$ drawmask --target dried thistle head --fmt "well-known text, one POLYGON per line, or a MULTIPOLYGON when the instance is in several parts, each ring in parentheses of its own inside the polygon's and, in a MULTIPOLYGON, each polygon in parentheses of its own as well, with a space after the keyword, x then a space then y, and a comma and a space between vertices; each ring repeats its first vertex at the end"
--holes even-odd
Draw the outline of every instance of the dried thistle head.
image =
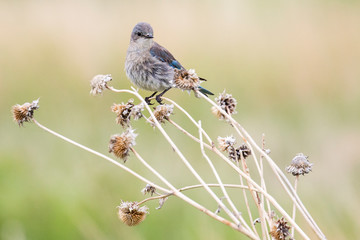
POLYGON ((144 194, 142 195, 146 195, 148 192, 152 197, 155 192, 156 192, 156 188, 153 186, 149 184, 147 184, 143 190, 142 188, 141 192, 144 194))
POLYGON ((306 156, 302 153, 298 153, 292 160, 291 164, 286 168, 286 170, 287 172, 293 174, 291 175, 297 176, 307 174, 311 171, 312 171, 312 167, 313 163, 310 163, 308 160, 308 156, 306 156))
POLYGON ((39 98, 31 103, 29 103, 27 102, 22 105, 17 104, 13 106, 12 107, 12 112, 14 120, 15 121, 20 125, 18 126, 22 126, 24 122, 28 122, 32 120, 34 112, 34 110, 38 109, 39 107, 38 102, 39 104, 39 98))
POLYGON ((119 104, 115 104, 115 102, 111 108, 112 112, 116 113, 117 115, 116 119, 116 123, 121 125, 121 126, 125 128, 130 126, 130 118, 132 110, 133 106, 134 108, 133 99, 131 99, 125 104, 123 103, 119 104))
POLYGON ((143 116, 142 112, 144 109, 144 105, 145 104, 141 103, 137 105, 135 105, 133 106, 131 112, 131 116, 132 116, 134 120, 138 120, 139 119, 143 116))
POLYGON ((220 150, 223 151, 229 151, 232 147, 233 149, 236 142, 235 138, 232 136, 228 136, 226 137, 219 137, 217 138, 219 145, 220 150))
MULTIPOLYGON (((174 105, 171 105, 165 104, 163 105, 158 105, 153 113, 155 117, 159 123, 165 123, 165 120, 168 120, 171 114, 173 114, 173 111, 174 105)), ((148 119, 152 126, 155 127, 155 122, 151 116, 149 119, 148 119)))
POLYGON ((289 235, 290 237, 290 233, 289 231, 291 227, 286 224, 288 223, 284 220, 283 216, 282 218, 276 221, 272 228, 270 232, 270 235, 276 240, 285 240, 289 235))
POLYGON ((124 132, 120 135, 118 134, 111 136, 109 144, 109 150, 110 154, 111 152, 117 157, 121 158, 125 163, 129 155, 131 148, 132 147, 136 144, 135 141, 137 134, 135 134, 133 129, 129 128, 124 132))
POLYGON ((242 159, 246 159, 247 157, 251 155, 251 151, 246 144, 244 144, 242 145, 235 149, 236 148, 230 148, 228 152, 229 154, 229 158, 233 160, 234 161, 238 161, 242 159))
MULTIPOLYGON (((237 102, 235 98, 233 98, 231 94, 227 94, 224 89, 224 92, 219 95, 215 100, 216 101, 218 106, 228 114, 231 115, 237 113, 235 110, 236 108, 237 102)), ((214 106, 213 105, 212 110, 213 114, 218 118, 221 120, 227 120, 226 116, 219 111, 219 109, 214 106)))
POLYGON ((139 206, 137 202, 126 202, 122 201, 120 205, 117 207, 118 211, 118 216, 120 220, 124 223, 129 226, 133 226, 137 225, 143 221, 148 213, 148 207, 144 206, 139 206))
POLYGON ((93 95, 102 94, 102 92, 106 87, 108 82, 112 80, 111 74, 102 75, 100 74, 95 76, 94 76, 90 83, 91 88, 90 93, 91 94, 93 95))
POLYGON ((194 69, 188 69, 190 70, 182 69, 175 69, 174 81, 177 88, 179 88, 183 90, 197 90, 200 85, 200 80, 196 73, 194 69))

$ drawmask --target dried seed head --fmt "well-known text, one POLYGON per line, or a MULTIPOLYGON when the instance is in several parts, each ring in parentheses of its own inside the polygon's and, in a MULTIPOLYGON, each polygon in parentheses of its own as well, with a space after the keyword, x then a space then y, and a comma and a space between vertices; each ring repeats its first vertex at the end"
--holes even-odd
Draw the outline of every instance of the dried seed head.
POLYGON ((308 160, 308 156, 306 156, 302 153, 298 153, 292 160, 291 164, 286 168, 286 170, 287 172, 293 174, 291 175, 297 176, 307 174, 311 171, 312 171, 312 167, 313 163, 310 163, 308 160))
POLYGON ((130 153, 130 148, 134 146, 136 144, 135 141, 137 134, 135 134, 133 129, 129 128, 124 132, 121 135, 117 134, 112 136, 109 143, 109 153, 113 152, 113 154, 117 157, 121 158, 125 163, 130 153))
MULTIPOLYGON (((155 117, 159 123, 165 123, 165 120, 168 120, 171 114, 173 114, 173 110, 174 106, 172 104, 170 105, 167 104, 163 105, 158 105, 153 113, 155 117)), ((155 123, 152 117, 151 117, 148 119, 153 127, 155 127, 155 123)))
POLYGON ((291 227, 286 224, 288 223, 284 220, 283 216, 282 218, 276 221, 274 227, 273 225, 271 232, 270 230, 270 235, 276 240, 285 240, 289 235, 290 237, 290 233, 289 231, 291 227))
POLYGON ((119 219, 124 223, 129 226, 134 226, 140 223, 146 218, 146 214, 148 214, 148 208, 145 206, 140 207, 137 202, 126 202, 122 201, 120 205, 118 207, 117 206, 119 219))
MULTIPOLYGON (((231 94, 227 94, 224 89, 224 92, 219 95, 215 100, 220 108, 226 112, 227 114, 231 115, 236 113, 235 109, 236 109, 237 102, 235 98, 233 98, 231 94)), ((227 119, 225 115, 220 112, 219 109, 213 106, 212 109, 213 114, 216 116, 221 120, 227 119)))
POLYGON ((244 144, 240 146, 237 150, 239 153, 239 155, 242 154, 242 157, 245 159, 249 156, 251 155, 251 151, 246 144, 244 144))
POLYGON ((121 126, 125 128, 130 126, 130 118, 132 110, 133 106, 134 108, 133 99, 131 99, 125 104, 123 103, 119 104, 115 104, 115 102, 111 108, 112 112, 116 113, 117 115, 116 119, 116 123, 121 125, 121 126))
POLYGON ((31 103, 29 103, 27 102, 22 105, 17 104, 12 107, 12 112, 14 120, 15 121, 20 125, 18 126, 22 126, 24 122, 29 122, 33 118, 34 110, 38 109, 39 107, 38 102, 39 104, 39 98, 31 103))
POLYGON ((179 88, 183 90, 197 90, 200 85, 200 80, 196 73, 194 69, 184 70, 186 69, 175 69, 174 81, 177 88, 179 88))
POLYGON ((236 148, 230 148, 228 152, 229 154, 229 159, 232 159, 233 161, 237 161, 241 160, 241 158, 245 159, 249 156, 251 155, 251 151, 246 144, 244 144, 242 145, 235 149, 236 148))
POLYGON ((233 149, 236 142, 235 138, 232 136, 228 136, 226 137, 219 137, 217 138, 219 145, 220 150, 223 151, 229 151, 232 147, 233 149))
POLYGON ((154 193, 155 193, 156 189, 155 187, 149 184, 147 184, 145 188, 141 190, 141 191, 145 196, 148 192, 152 197, 154 193))
POLYGON ((106 87, 108 82, 112 80, 111 74, 106 74, 108 75, 97 75, 94 77, 93 78, 90 83, 91 88, 90 93, 91 94, 93 95, 102 94, 102 92, 106 87))
POLYGON ((139 104, 134 106, 133 107, 131 111, 131 116, 132 116, 134 120, 136 120, 140 119, 143 115, 142 116, 142 112, 144 109, 144 104, 142 103, 139 104))

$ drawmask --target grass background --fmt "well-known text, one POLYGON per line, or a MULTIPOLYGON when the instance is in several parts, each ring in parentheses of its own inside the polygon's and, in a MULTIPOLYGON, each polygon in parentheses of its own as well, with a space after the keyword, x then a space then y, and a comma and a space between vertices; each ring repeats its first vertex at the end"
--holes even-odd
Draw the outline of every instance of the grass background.
MULTIPOLYGON (((10 109, 12 105, 40 98, 40 110, 35 113, 36 119, 52 129, 106 154, 110 135, 123 132, 114 122, 115 115, 109 110, 112 103, 126 101, 130 96, 107 92, 101 97, 89 96, 89 80, 98 73, 112 73, 114 80, 112 84, 118 88, 127 88, 131 86, 124 73, 124 63, 131 30, 138 21, 147 21, 153 25, 156 41, 168 48, 186 68, 194 68, 199 75, 209 79, 203 86, 217 94, 226 88, 238 101, 238 113, 235 118, 260 142, 262 132, 266 134, 266 142, 279 166, 284 169, 295 154, 303 151, 314 164, 312 173, 300 179, 299 194, 317 222, 329 239, 357 239, 359 226, 360 116, 360 5, 358 1, 218 1, 81 1, 1 0, 0 5, 0 228, 0 239, 167 239, 245 239, 237 233, 173 197, 160 211, 155 210, 156 202, 148 203, 151 213, 145 222, 136 227, 127 227, 117 219, 115 208, 121 200, 138 201, 144 198, 140 192, 144 184, 112 165, 48 134, 30 123, 19 129, 11 118, 10 109)), ((133 124, 139 134, 136 149, 178 187, 196 182, 157 131, 143 121, 133 124)), ((182 105, 197 119, 201 119, 213 138, 232 134, 232 129, 211 115, 207 102, 177 90, 172 90, 166 95, 182 105)), ((167 123, 166 129, 198 170, 203 173, 208 181, 214 181, 204 160, 198 153, 198 147, 167 123)), ((278 200, 290 211, 291 207, 277 182, 269 180, 268 185, 278 200)), ((217 207, 202 190, 187 193, 212 210, 217 207)), ((126 164, 146 177, 156 180, 132 156, 126 164)), ((224 164, 216 163, 226 182, 238 182, 237 178, 224 164)), ((197 133, 185 117, 177 112, 172 118, 191 131, 197 133)), ((240 194, 234 190, 234 195, 241 205, 240 194)), ((140 91, 143 96, 149 95, 147 91, 140 91)))

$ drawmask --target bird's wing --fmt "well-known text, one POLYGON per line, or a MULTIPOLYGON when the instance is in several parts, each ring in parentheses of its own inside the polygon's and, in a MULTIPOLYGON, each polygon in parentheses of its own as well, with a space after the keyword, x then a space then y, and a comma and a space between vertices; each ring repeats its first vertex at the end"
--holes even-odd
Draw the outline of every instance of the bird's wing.
POLYGON ((150 52, 151 55, 161 61, 164 62, 168 63, 171 67, 179 69, 184 69, 183 67, 174 57, 169 51, 160 45, 155 42, 153 46, 151 47, 150 52))

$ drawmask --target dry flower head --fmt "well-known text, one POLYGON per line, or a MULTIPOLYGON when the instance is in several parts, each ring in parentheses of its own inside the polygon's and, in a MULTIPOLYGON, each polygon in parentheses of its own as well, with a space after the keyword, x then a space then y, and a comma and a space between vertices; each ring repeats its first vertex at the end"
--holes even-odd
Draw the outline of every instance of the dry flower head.
POLYGON ((135 105, 133 106, 131 111, 131 115, 135 121, 136 120, 137 120, 141 118, 142 117, 143 117, 142 111, 144 110, 144 103, 139 103, 141 104, 135 105))
POLYGON ((233 160, 234 161, 238 161, 242 159, 246 159, 247 157, 251 155, 251 151, 246 144, 242 144, 242 145, 235 149, 236 148, 230 148, 228 152, 229 152, 229 158, 233 160))
MULTIPOLYGON (((236 109, 237 102, 235 98, 233 98, 231 94, 227 94, 224 89, 224 92, 220 94, 219 95, 215 100, 216 101, 218 106, 228 114, 231 115, 236 113, 235 109, 236 109)), ((220 110, 214 106, 213 105, 212 110, 213 114, 218 118, 221 120, 228 120, 226 116, 220 112, 220 110)))
POLYGON ((292 160, 291 164, 286 168, 286 170, 287 172, 293 174, 291 175, 297 176, 307 174, 311 171, 312 171, 312 167, 313 163, 310 163, 308 159, 308 156, 306 156, 302 153, 298 153, 292 160))
MULTIPOLYGON (((166 104, 162 105, 158 105, 155 109, 153 113, 155 117, 159 123, 165 123, 165 120, 168 120, 171 114, 173 114, 173 111, 174 105, 171 105, 166 104)), ((149 119, 148 119, 152 126, 155 127, 155 122, 151 116, 149 119)))
POLYGON ((187 91, 194 90, 196 94, 196 92, 199 87, 201 82, 200 80, 201 80, 197 75, 194 69, 184 70, 186 69, 175 69, 174 81, 177 88, 179 88, 183 90, 189 90, 187 91))
POLYGON ((39 107, 38 102, 39 104, 39 98, 31 103, 29 103, 27 102, 22 105, 17 104, 12 107, 12 112, 14 120, 15 121, 20 125, 18 126, 22 126, 24 122, 29 122, 33 118, 34 110, 38 109, 39 107))
POLYGON ((124 223, 129 226, 133 226, 137 225, 143 221, 148 213, 148 209, 145 205, 140 207, 137 202, 126 202, 122 201, 120 205, 117 207, 118 211, 118 216, 120 220, 124 223))
POLYGON ((290 226, 288 226, 286 221, 285 221, 283 217, 282 218, 276 221, 270 232, 270 235, 276 240, 285 240, 290 234, 289 229, 290 231, 290 226))
POLYGON ((106 87, 108 82, 112 80, 111 74, 102 75, 100 74, 95 76, 94 76, 90 83, 91 88, 90 93, 91 94, 93 95, 102 94, 102 92, 106 87))
POLYGON ((155 192, 156 192, 156 188, 153 186, 149 184, 147 184, 143 190, 142 188, 141 192, 144 194, 142 195, 146 195, 148 192, 152 197, 155 192))
POLYGON ((121 125, 123 127, 129 127, 130 125, 130 119, 132 108, 134 107, 133 100, 134 99, 130 99, 127 103, 115 104, 115 102, 111 108, 112 112, 116 113, 117 115, 116 119, 116 123, 121 125))
POLYGON ((228 136, 226 137, 219 137, 217 138, 219 145, 220 150, 223 151, 229 151, 232 147, 233 149, 236 142, 235 138, 232 136, 228 136))
POLYGON ((109 144, 109 150, 110 154, 111 152, 117 157, 121 158, 125 162, 126 162, 132 147, 136 144, 135 141, 137 134, 135 134, 133 129, 129 128, 124 132, 121 135, 117 134, 111 136, 109 144))

